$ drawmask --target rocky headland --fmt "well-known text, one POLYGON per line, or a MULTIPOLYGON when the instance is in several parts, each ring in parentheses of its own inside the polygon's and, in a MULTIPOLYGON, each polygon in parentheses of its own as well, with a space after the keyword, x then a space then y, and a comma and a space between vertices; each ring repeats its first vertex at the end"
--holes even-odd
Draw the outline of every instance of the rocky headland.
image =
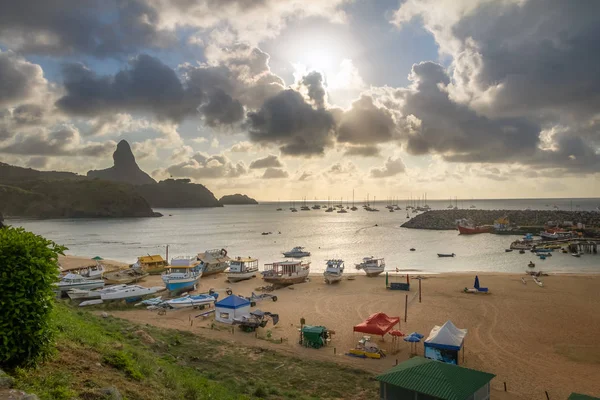
POLYGON ((507 217, 511 223, 520 226, 543 226, 551 221, 562 223, 566 221, 574 222, 574 224, 581 223, 588 227, 596 227, 600 226, 600 213, 587 211, 537 210, 479 210, 462 209, 458 210, 432 210, 415 216, 403 224, 401 227, 417 229, 448 230, 456 229, 456 221, 462 219, 469 219, 477 225, 492 225, 496 219, 507 217))
POLYGON ((190 179, 168 179, 155 183, 136 186, 137 192, 145 198, 152 207, 169 208, 191 208, 214 207, 221 207, 223 206, 210 190, 201 184, 191 183, 190 179))
POLYGON ((242 194, 234 194, 232 195, 228 195, 222 196, 219 200, 220 203, 224 205, 255 205, 260 204, 256 200, 246 195, 242 194))
POLYGON ((113 154, 114 165, 112 167, 102 170, 91 170, 86 173, 89 178, 97 178, 112 181, 132 184, 133 185, 153 184, 157 182, 143 171, 138 166, 128 141, 122 140, 118 143, 117 148, 113 154))

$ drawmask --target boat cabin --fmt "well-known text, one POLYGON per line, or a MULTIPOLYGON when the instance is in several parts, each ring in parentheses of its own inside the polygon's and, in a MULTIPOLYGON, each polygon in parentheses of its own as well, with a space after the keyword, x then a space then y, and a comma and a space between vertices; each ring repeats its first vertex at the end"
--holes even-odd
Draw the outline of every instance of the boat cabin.
POLYGON ((199 253, 197 257, 198 262, 199 260, 205 275, 222 272, 229 266, 229 262, 231 258, 227 256, 227 251, 224 249, 215 249, 211 250, 208 250, 203 253, 199 253))
POLYGON ((191 273, 196 273, 201 270, 200 266, 200 262, 195 257, 185 256, 180 257, 176 257, 171 259, 171 265, 167 266, 167 270, 166 272, 171 278, 175 278, 179 277, 183 278, 187 277, 191 273))
POLYGON ((378 259, 371 257, 365 257, 362 264, 366 267, 380 267, 385 266, 384 258, 380 258, 378 259))
POLYGON ((88 280, 81 276, 82 275, 71 273, 69 273, 63 277, 60 281, 60 285, 66 285, 89 282, 88 281, 88 280))
POLYGON ((299 261, 283 261, 264 265, 264 276, 287 276, 295 274, 308 269, 310 264, 299 261))
POLYGON ((344 271, 344 261, 340 259, 333 259, 327 261, 325 273, 329 273, 338 274, 344 271))
POLYGON ((249 257, 245 258, 237 257, 229 262, 229 273, 240 273, 254 271, 258 271, 259 262, 258 259, 249 257))
POLYGON ((163 269, 169 265, 167 261, 163 259, 161 255, 148 255, 144 256, 138 257, 136 264, 134 264, 134 268, 140 268, 143 270, 158 270, 163 269))

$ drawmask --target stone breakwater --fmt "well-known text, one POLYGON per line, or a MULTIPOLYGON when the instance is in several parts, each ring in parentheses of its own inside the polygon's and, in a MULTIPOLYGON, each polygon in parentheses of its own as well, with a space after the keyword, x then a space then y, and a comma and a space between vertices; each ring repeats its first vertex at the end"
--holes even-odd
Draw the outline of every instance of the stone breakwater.
POLYGON ((507 217, 511 223, 520 226, 543 226, 550 221, 564 223, 562 222, 569 221, 575 224, 582 223, 588 228, 600 226, 600 213, 587 211, 567 211, 555 210, 551 211, 519 210, 481 210, 462 209, 458 210, 433 210, 417 215, 402 225, 401 227, 417 229, 448 230, 456 229, 456 221, 464 218, 472 221, 477 225, 492 225, 496 219, 507 217))

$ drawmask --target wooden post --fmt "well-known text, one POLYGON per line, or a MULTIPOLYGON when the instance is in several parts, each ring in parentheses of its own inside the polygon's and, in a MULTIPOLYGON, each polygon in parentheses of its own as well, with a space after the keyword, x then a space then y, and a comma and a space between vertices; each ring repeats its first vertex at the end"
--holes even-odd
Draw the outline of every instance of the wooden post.
POLYGON ((167 243, 166 248, 166 260, 168 264, 169 254, 169 246, 167 243))
POLYGON ((507 392, 507 386, 505 381, 504 384, 504 391, 507 392))
POLYGON ((398 359, 395 360, 395 365, 398 365, 398 359))
POLYGON ((547 400, 550 400, 549 395, 547 391, 545 391, 545 393, 547 400))
POLYGON ((333 352, 335 356, 336 353, 336 348, 334 346, 333 352))
POLYGON ((407 309, 408 295, 405 295, 405 313, 404 320, 406 324, 407 321, 407 309))
POLYGON ((421 303, 421 283, 422 279, 419 279, 419 303, 421 303))

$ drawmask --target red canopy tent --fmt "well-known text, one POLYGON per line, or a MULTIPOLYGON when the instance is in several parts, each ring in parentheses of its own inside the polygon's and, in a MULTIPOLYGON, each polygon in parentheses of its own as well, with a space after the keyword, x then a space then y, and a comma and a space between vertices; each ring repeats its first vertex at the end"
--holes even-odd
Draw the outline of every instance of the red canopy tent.
POLYGON ((358 325, 354 326, 353 331, 375 335, 379 335, 383 336, 391 330, 394 326, 400 322, 400 317, 390 317, 383 313, 375 313, 369 317, 364 321, 358 325))

